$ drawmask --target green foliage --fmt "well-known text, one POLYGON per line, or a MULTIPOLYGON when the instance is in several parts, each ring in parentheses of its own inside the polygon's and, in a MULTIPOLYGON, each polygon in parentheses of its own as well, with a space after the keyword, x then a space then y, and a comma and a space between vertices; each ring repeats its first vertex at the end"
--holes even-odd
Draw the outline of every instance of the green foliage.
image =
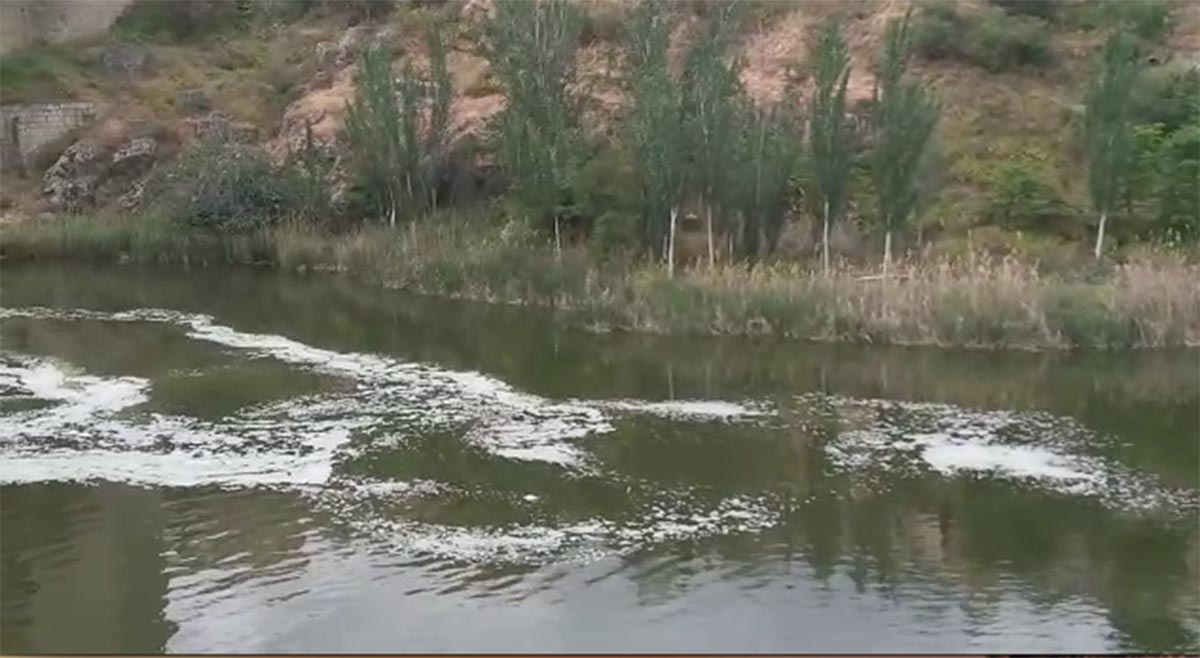
POLYGON ((535 224, 544 228, 557 224, 560 208, 573 204, 572 195, 584 149, 579 128, 580 107, 569 90, 576 80, 575 56, 583 23, 579 9, 565 0, 530 2, 523 0, 496 0, 494 15, 487 26, 486 52, 508 99, 508 105, 497 123, 499 159, 511 189, 535 224))
POLYGON ((662 3, 641 3, 631 18, 629 36, 626 41, 631 68, 633 107, 627 119, 627 126, 639 188, 642 245, 659 258, 665 253, 672 213, 677 211, 683 197, 687 163, 684 100, 679 86, 672 80, 668 71, 667 52, 670 41, 671 26, 667 12, 662 3))
POLYGON ((939 114, 938 104, 918 84, 903 80, 911 49, 909 31, 910 15, 906 14, 905 18, 888 26, 883 59, 875 93, 875 140, 873 158, 873 170, 878 209, 878 220, 886 233, 902 228, 906 224, 918 201, 918 175, 939 114))
POLYGON ((50 44, 39 44, 0 55, 0 96, 5 103, 58 100, 70 97, 68 81, 71 73, 79 69, 79 64, 63 46, 50 44))
POLYGON ((968 37, 970 44, 966 53, 970 61, 992 72, 1010 71, 1022 67, 1048 67, 1055 61, 1048 30, 1044 21, 1030 17, 1003 15, 986 15, 971 31, 968 37))
POLYGON ((1003 162, 994 171, 985 213, 989 220, 1010 229, 1033 230, 1047 230, 1055 220, 1071 214, 1070 208, 1064 201, 1055 186, 1050 182, 1051 174, 1043 164, 1033 160, 1020 159, 1003 162))
POLYGON ((1170 9, 1167 3, 1160 0, 1088 0, 1075 8, 1075 23, 1087 29, 1101 29, 1126 31, 1150 41, 1160 40, 1174 27, 1170 9))
POLYGON ((1200 238, 1200 119, 1168 133, 1163 124, 1136 125, 1133 130, 1134 144, 1131 168, 1122 198, 1130 215, 1136 214, 1147 221, 1142 232, 1148 238, 1169 243, 1192 242, 1200 238))
POLYGON ((735 172, 730 181, 734 186, 740 223, 735 235, 735 249, 740 256, 751 258, 771 254, 777 246, 792 199, 792 177, 803 149, 803 122, 792 104, 773 110, 757 110, 747 106, 740 121, 735 172))
POLYGON ((1194 242, 1200 239, 1200 122, 1193 122, 1174 131, 1163 141, 1160 148, 1158 197, 1159 203, 1155 234, 1167 242, 1194 242))
POLYGON ((171 166, 151 179, 147 193, 152 202, 170 219, 197 227, 225 232, 238 232, 274 225, 285 219, 314 220, 327 210, 327 198, 309 178, 310 172, 291 165, 275 166, 263 151, 254 147, 218 140, 207 140, 187 151, 171 166))
POLYGON ((853 127, 846 114, 846 91, 850 72, 849 53, 838 22, 832 17, 821 26, 809 58, 815 87, 810 107, 810 126, 809 133, 814 197, 819 198, 825 227, 824 260, 828 269, 828 227, 840 218, 843 212, 847 194, 847 186, 855 141, 853 127))
POLYGON ((430 80, 421 80, 407 64, 398 81, 393 75, 390 54, 379 48, 368 48, 362 54, 360 80, 355 99, 347 108, 346 133, 351 151, 351 160, 357 184, 362 188, 369 203, 393 225, 401 214, 410 220, 438 206, 437 192, 448 161, 448 122, 452 91, 440 29, 435 26, 428 35, 431 64, 430 80))
POLYGON ((214 33, 246 27, 254 16, 255 4, 247 1, 209 0, 190 0, 186 2, 166 2, 159 0, 139 0, 129 6, 113 25, 113 32, 123 38, 141 40, 186 40, 214 33))
POLYGON ((1046 22, 1035 16, 990 12, 974 17, 961 16, 951 4, 938 3, 925 6, 914 25, 914 50, 928 59, 958 58, 993 72, 1011 71, 1023 67, 1047 67, 1053 64, 1055 59, 1046 22))
POLYGON ((1114 208, 1131 165, 1134 144, 1131 117, 1131 94, 1139 73, 1132 42, 1120 33, 1114 33, 1106 43, 1086 96, 1083 140, 1085 157, 1088 167, 1088 185, 1093 205, 1098 212, 1105 214, 1114 208))
POLYGON ((710 263, 714 257, 712 250, 714 235, 723 235, 729 227, 718 224, 733 206, 731 178, 728 174, 728 168, 734 157, 737 115, 741 89, 736 70, 728 56, 728 45, 737 23, 734 11, 740 6, 733 3, 723 3, 712 11, 706 32, 690 50, 685 61, 682 85, 687 137, 693 174, 690 181, 705 211, 710 241, 710 263))
POLYGON ((962 56, 968 26, 966 20, 958 14, 953 4, 948 2, 933 2, 923 5, 913 25, 913 45, 916 53, 926 58, 936 60, 962 56))
POLYGON ((1154 75, 1143 75, 1135 84, 1135 90, 1132 95, 1134 106, 1132 112, 1137 122, 1147 124, 1160 124, 1166 133, 1171 133, 1180 128, 1200 121, 1200 69, 1192 67, 1181 70, 1172 70, 1154 75))
POLYGON ((990 0, 992 4, 998 6, 1006 12, 1011 14, 1026 15, 1038 18, 1047 21, 1055 21, 1059 15, 1060 3, 1056 0, 990 0))

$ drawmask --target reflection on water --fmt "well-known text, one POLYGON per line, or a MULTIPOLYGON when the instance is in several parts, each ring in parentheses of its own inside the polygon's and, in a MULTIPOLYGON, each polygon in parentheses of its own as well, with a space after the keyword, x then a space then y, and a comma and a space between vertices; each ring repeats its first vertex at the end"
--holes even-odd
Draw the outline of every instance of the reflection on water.
POLYGON ((1 651, 336 650, 1196 651, 1200 646, 1200 522, 1200 383, 1195 352, 1132 354, 1003 354, 589 334, 567 331, 544 314, 445 302, 357 288, 338 280, 285 278, 248 271, 177 273, 39 266, 5 269, 0 335, 0 647, 1 651))

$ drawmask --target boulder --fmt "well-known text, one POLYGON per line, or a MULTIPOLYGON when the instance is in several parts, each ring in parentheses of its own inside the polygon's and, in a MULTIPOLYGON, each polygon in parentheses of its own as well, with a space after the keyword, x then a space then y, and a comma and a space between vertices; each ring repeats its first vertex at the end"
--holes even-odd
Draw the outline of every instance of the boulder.
POLYGON ((75 211, 94 202, 97 187, 105 172, 106 164, 97 145, 87 140, 81 140, 68 147, 45 173, 43 177, 43 194, 55 209, 75 211))
POLYGON ((120 148, 113 154, 109 171, 109 176, 136 177, 147 171, 155 162, 158 152, 158 142, 152 137, 140 137, 131 140, 120 148))
POLYGON ((120 79, 131 80, 147 74, 152 62, 149 49, 141 45, 129 43, 117 43, 98 48, 92 52, 95 59, 109 76, 120 79))
POLYGON ((202 117, 186 121, 192 127, 193 136, 197 139, 212 139, 227 140, 242 143, 249 143, 255 141, 257 132, 254 126, 247 124, 233 121, 230 116, 222 112, 214 111, 202 117))
POLYGON ((130 210, 135 208, 140 205, 143 199, 145 191, 145 181, 137 181, 123 194, 117 200, 118 206, 125 210, 130 210))

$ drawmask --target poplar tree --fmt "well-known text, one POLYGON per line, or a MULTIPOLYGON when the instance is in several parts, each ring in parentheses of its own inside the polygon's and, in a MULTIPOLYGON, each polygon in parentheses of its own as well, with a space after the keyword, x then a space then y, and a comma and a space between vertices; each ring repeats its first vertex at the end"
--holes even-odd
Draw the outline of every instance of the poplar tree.
POLYGON ((850 69, 848 49, 842 36, 840 25, 835 17, 831 17, 821 27, 809 56, 812 77, 816 83, 810 108, 810 148, 816 192, 821 204, 822 218, 822 269, 827 275, 830 267, 829 240, 831 226, 843 213, 853 152, 853 131, 846 115, 846 95, 850 69))
POLYGON ((362 53, 356 96, 347 106, 346 136, 350 146, 354 171, 368 198, 380 213, 387 215, 389 225, 394 226, 401 210, 414 219, 417 212, 434 208, 437 204, 436 189, 445 164, 448 141, 448 119, 452 93, 440 28, 434 26, 427 35, 431 56, 430 73, 426 81, 416 74, 407 62, 398 78, 393 74, 391 53, 377 47, 369 47, 362 53))
POLYGON ((539 222, 552 221, 556 247, 561 254, 560 207, 572 194, 581 160, 582 148, 578 105, 568 90, 576 80, 575 56, 583 23, 578 9, 566 0, 494 0, 494 15, 487 28, 487 51, 489 59, 505 90, 508 104, 499 121, 499 157, 512 191, 527 211, 539 222))
POLYGON ((668 275, 673 277, 678 217, 685 190, 687 156, 683 97, 679 85, 670 77, 667 60, 671 26, 667 12, 661 3, 648 2, 640 4, 631 18, 627 46, 632 72, 631 78, 633 106, 627 122, 640 187, 641 211, 641 229, 643 244, 654 254, 665 259, 668 275))
POLYGON ((917 83, 903 80, 911 50, 909 38, 911 9, 900 22, 892 21, 887 29, 882 63, 874 91, 875 135, 873 170, 878 206, 878 216, 885 234, 883 274, 886 278, 891 259, 892 234, 903 227, 912 214, 918 199, 918 174, 923 156, 930 141, 939 113, 938 105, 917 83))
POLYGON ((1093 206, 1099 215, 1094 252, 1095 259, 1101 258, 1108 215, 1117 204, 1120 191, 1131 172, 1134 140, 1132 122, 1131 94, 1140 71, 1135 58, 1135 46, 1131 38, 1120 32, 1114 32, 1106 42, 1086 96, 1083 138, 1085 159, 1087 164, 1089 192, 1093 206))
POLYGON ((735 186, 740 224, 735 236, 737 250, 743 257, 754 258, 772 253, 778 242, 791 200, 792 175, 803 150, 803 122, 793 103, 767 109, 759 109, 746 102, 738 127, 739 139, 733 174, 728 178, 735 186))
POLYGON ((736 2, 715 3, 715 11, 709 20, 708 28, 689 52, 685 62, 683 84, 691 161, 694 171, 692 182, 705 215, 708 263, 711 268, 715 263, 715 233, 724 233, 724 227, 715 227, 714 214, 728 215, 732 205, 730 168, 733 164, 736 139, 738 105, 742 95, 737 73, 728 56, 728 40, 737 20, 736 11, 741 7, 736 2))

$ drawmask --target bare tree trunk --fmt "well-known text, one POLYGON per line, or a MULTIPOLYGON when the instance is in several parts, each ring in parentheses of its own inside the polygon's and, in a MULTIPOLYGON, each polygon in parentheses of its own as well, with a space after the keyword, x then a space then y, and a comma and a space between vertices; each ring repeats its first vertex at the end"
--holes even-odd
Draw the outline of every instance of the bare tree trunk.
POLYGON ((677 208, 672 207, 670 213, 670 221, 667 256, 667 264, 668 278, 673 278, 674 270, 677 220, 678 212, 677 208))
POLYGON ((715 253, 713 227, 713 216, 711 204, 706 204, 706 223, 707 237, 708 259, 708 264, 711 270, 715 264, 715 253))
POLYGON ((888 273, 891 260, 891 230, 885 232, 885 242, 882 272, 883 280, 886 281, 888 277, 888 273))
POLYGON ((390 200, 389 198, 390 204, 389 227, 394 229, 396 222, 396 202, 394 194, 389 194, 390 200))
POLYGON ((824 206, 823 234, 822 241, 822 264, 824 275, 829 275, 830 265, 829 234, 830 234, 830 210, 828 201, 825 201, 824 206))
POLYGON ((1094 251, 1094 259, 1099 260, 1102 254, 1104 235, 1105 237, 1106 218, 1107 212, 1102 212, 1100 215, 1100 219, 1094 251))
POLYGON ((562 258, 562 250, 560 226, 560 219, 556 216, 554 219, 554 223, 555 243, 557 259, 561 262, 562 258))

